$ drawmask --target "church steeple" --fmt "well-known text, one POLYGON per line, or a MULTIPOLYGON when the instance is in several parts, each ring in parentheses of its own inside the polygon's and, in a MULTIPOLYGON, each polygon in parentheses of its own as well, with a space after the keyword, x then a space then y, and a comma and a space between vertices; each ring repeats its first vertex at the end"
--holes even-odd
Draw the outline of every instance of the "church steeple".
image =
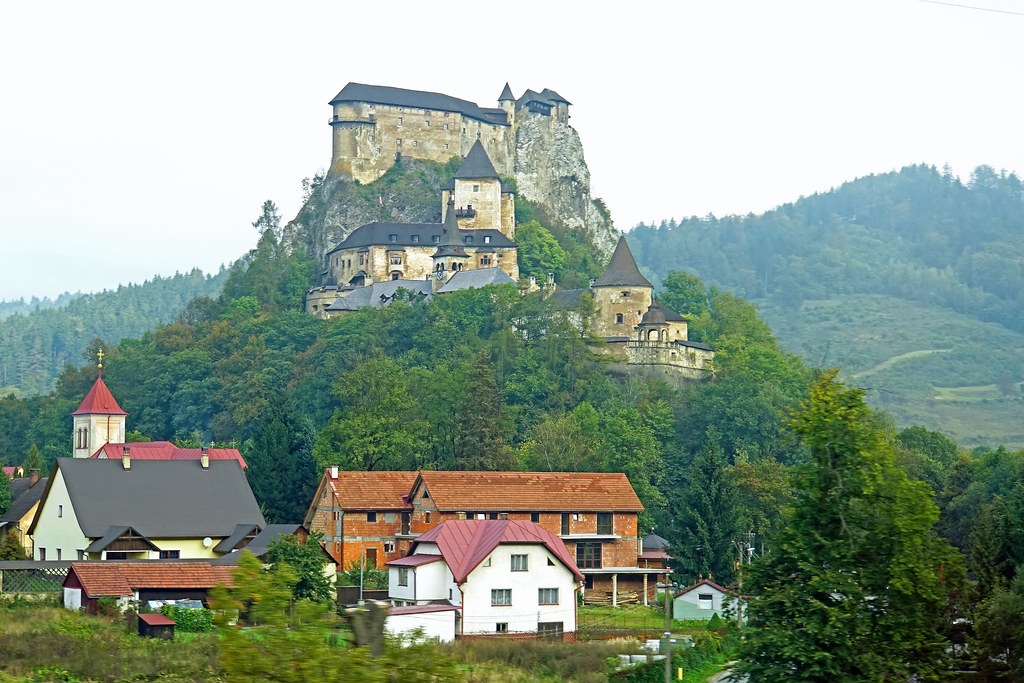
POLYGON ((100 374, 76 411, 72 412, 73 420, 73 456, 77 458, 87 458, 108 442, 121 443, 125 441, 125 426, 127 413, 121 409, 103 380, 102 375, 102 350, 98 366, 100 374))

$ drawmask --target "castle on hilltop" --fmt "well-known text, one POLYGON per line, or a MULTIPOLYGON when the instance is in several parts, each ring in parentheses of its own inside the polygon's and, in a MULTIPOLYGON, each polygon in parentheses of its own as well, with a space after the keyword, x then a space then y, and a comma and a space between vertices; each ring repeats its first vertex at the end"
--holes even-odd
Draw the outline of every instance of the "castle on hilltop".
POLYGON ((516 100, 507 82, 498 99, 499 108, 483 108, 472 102, 442 94, 391 87, 349 83, 332 99, 333 115, 329 121, 332 128, 332 173, 364 183, 373 182, 392 167, 399 156, 445 163, 454 156, 466 157, 479 141, 500 175, 508 177, 513 174, 517 117, 527 112, 550 118, 551 122, 568 123, 570 103, 553 90, 527 91, 516 100))

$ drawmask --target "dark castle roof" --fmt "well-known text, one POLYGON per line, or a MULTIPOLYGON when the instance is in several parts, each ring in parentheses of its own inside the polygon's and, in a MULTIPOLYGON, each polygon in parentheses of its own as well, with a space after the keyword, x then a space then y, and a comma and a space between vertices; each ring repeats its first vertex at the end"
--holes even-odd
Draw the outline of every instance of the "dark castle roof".
POLYGON ((660 312, 666 322, 688 322, 688 320, 676 312, 660 302, 655 302, 649 307, 648 312, 654 311, 656 310, 660 312))
POLYGON ((333 105, 338 102, 368 102, 387 105, 455 112, 460 113, 465 116, 493 124, 508 125, 507 116, 503 110, 486 110, 471 102, 439 93, 411 90, 400 88, 353 83, 348 83, 329 103, 333 105))
POLYGON ((641 274, 637 267, 634 259, 624 237, 620 237, 615 249, 608 267, 602 275, 594 282, 594 286, 632 286, 653 287, 649 281, 641 274))
POLYGON ((498 99, 499 102, 510 100, 514 101, 515 99, 513 94, 507 81, 498 99))
POLYGON ((498 178, 498 175, 481 142, 478 139, 474 144, 460 167, 454 177, 458 179, 485 179, 498 178))
POLYGON ((442 233, 439 244, 433 258, 445 256, 459 257, 463 258, 468 256, 464 248, 465 241, 459 230, 455 210, 454 201, 450 197, 447 209, 446 216, 442 229, 442 233))

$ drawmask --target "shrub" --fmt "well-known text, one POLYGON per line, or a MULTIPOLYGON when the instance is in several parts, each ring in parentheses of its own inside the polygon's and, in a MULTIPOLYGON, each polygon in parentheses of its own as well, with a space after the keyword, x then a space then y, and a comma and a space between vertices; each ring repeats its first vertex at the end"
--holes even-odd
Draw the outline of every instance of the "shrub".
POLYGON ((180 607, 173 605, 163 605, 160 612, 176 622, 176 630, 186 632, 209 632, 214 630, 213 619, 213 614, 209 609, 180 607))

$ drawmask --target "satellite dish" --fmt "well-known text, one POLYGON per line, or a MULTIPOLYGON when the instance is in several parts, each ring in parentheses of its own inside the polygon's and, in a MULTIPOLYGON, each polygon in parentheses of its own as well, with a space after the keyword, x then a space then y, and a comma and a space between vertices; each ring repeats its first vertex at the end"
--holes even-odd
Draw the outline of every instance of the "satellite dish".
POLYGON ((205 537, 202 542, 204 547, 209 548, 212 544, 213 542, 211 537, 205 537))

